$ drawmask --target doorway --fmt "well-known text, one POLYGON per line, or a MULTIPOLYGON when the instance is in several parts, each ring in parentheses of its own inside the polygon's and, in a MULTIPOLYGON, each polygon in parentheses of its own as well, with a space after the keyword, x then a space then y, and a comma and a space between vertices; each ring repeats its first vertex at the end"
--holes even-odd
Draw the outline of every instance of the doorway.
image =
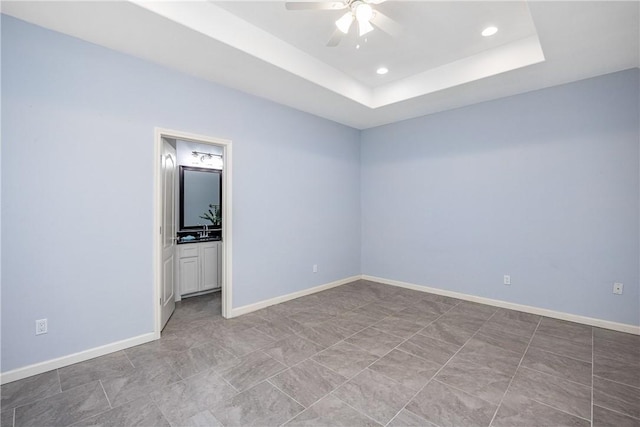
POLYGON ((221 289, 221 313, 224 318, 230 318, 232 309, 231 305, 232 297, 232 231, 232 143, 228 140, 216 138, 168 129, 156 128, 154 139, 154 151, 155 155, 154 168, 154 263, 154 334, 156 338, 160 338, 163 322, 163 299, 174 292, 168 292, 163 284, 167 269, 166 264, 167 255, 171 250, 167 243, 171 238, 174 254, 176 245, 175 230, 170 231, 163 227, 163 220, 166 216, 163 210, 167 205, 165 200, 167 175, 166 170, 166 154, 164 150, 165 140, 179 140, 215 146, 222 150, 222 154, 224 161, 224 169, 222 183, 222 220, 221 289), (175 235, 168 236, 168 231, 175 235))

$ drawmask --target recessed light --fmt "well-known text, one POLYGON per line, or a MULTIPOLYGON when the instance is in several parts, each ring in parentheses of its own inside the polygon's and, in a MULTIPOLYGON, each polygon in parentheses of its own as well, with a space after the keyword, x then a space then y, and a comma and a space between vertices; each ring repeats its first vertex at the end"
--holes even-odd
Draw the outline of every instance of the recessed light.
POLYGON ((489 26, 482 31, 482 36, 487 37, 491 36, 497 33, 498 32, 498 28, 494 26, 489 26))
POLYGON ((387 74, 389 70, 385 67, 381 67, 376 70, 377 74, 382 75, 387 74))

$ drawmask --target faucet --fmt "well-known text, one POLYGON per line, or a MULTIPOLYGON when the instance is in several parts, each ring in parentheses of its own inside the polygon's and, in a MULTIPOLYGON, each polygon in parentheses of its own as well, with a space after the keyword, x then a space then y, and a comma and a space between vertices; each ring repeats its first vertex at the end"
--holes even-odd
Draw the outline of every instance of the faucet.
POLYGON ((208 224, 205 224, 204 227, 205 233, 204 237, 208 237, 209 233, 208 228, 208 224))

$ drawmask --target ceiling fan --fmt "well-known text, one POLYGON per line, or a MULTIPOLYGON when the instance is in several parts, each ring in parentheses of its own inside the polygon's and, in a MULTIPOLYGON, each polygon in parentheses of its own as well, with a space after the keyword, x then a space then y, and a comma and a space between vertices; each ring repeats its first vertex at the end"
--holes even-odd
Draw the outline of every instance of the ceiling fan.
POLYGON ((340 10, 347 9, 347 12, 339 19, 335 23, 337 27, 333 34, 328 41, 327 46, 332 47, 337 46, 344 35, 348 34, 353 22, 356 21, 358 26, 358 33, 360 37, 374 30, 374 26, 391 35, 397 35, 401 30, 401 26, 378 10, 374 10, 373 5, 378 5, 386 0, 344 0, 342 1, 318 1, 314 2, 304 1, 289 1, 285 3, 285 7, 289 10, 340 10))

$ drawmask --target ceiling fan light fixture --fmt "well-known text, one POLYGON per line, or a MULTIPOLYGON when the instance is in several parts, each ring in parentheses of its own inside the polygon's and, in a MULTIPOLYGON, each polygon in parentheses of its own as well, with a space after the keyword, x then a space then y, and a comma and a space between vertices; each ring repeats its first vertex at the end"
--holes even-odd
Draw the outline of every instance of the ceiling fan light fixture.
POLYGON ((362 36, 374 30, 374 28, 370 23, 369 21, 358 21, 359 31, 359 35, 362 36))
POLYGON ((347 34, 352 23, 354 19, 354 15, 350 12, 345 13, 340 19, 338 19, 335 23, 338 29, 345 34, 347 34))

